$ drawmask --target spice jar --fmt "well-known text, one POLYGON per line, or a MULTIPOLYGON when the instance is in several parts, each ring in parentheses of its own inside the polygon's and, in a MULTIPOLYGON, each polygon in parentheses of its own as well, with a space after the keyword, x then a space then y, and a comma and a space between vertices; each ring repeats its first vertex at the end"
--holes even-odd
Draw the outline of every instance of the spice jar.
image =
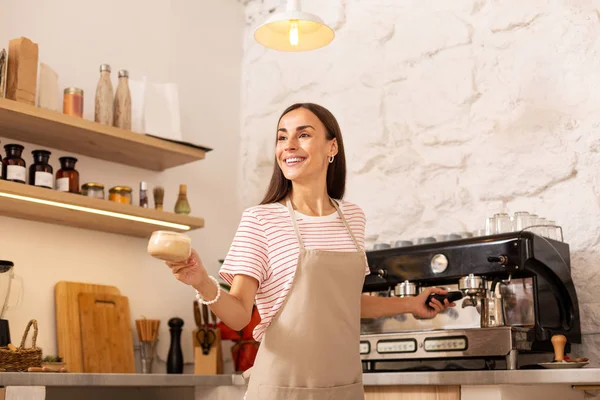
POLYGON ((79 172, 75 169, 75 165, 78 160, 73 157, 60 157, 59 160, 61 167, 56 175, 56 190, 66 192, 79 193, 79 172))
POLYGON ((139 199, 139 206, 146 208, 148 208, 148 203, 147 186, 147 182, 143 181, 140 182, 139 199))
POLYGON ((29 169, 29 184, 32 185, 51 189, 54 187, 53 182, 54 179, 53 174, 53 169, 51 165, 49 165, 49 159, 51 152, 44 150, 34 150, 32 153, 34 162, 29 169))
POLYGON ((126 204, 132 204, 132 189, 127 186, 115 186, 109 190, 109 200, 119 203, 126 204))
POLYGON ((83 100, 84 93, 82 89, 77 88, 73 87, 69 87, 64 90, 63 107, 63 113, 69 115, 81 118, 83 117, 83 112, 84 98, 83 100))
POLYGON ((97 183, 90 183, 92 182, 82 185, 81 195, 85 196, 92 197, 100 199, 104 199, 105 197, 104 189, 104 185, 97 183))
POLYGON ((6 152, 6 156, 2 162, 2 179, 25 184, 26 180, 26 163, 21 157, 24 146, 17 144, 8 144, 4 146, 6 152))

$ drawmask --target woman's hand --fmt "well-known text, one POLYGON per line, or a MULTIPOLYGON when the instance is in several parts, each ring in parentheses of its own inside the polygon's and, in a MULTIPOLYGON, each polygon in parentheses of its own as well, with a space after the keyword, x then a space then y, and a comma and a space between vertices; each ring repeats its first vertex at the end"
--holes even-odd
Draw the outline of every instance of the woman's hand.
POLYGON ((417 296, 413 298, 413 309, 412 314, 416 317, 427 319, 435 317, 439 313, 450 307, 454 307, 456 303, 449 303, 447 299, 445 299, 443 304, 436 299, 432 299, 428 306, 426 303, 428 296, 432 293, 444 295, 448 292, 440 288, 431 287, 425 289, 417 296))
POLYGON ((192 286, 196 288, 200 287, 208 278, 208 274, 199 256, 196 251, 192 249, 190 257, 186 260, 182 262, 165 262, 170 268, 176 279, 184 283, 192 286))

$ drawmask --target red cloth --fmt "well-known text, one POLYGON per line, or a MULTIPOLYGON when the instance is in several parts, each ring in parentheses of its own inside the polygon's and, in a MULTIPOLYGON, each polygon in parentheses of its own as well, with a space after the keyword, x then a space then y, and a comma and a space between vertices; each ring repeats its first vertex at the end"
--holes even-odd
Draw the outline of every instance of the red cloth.
POLYGON ((252 367, 259 347, 259 342, 255 341, 252 336, 252 333, 255 327, 259 324, 261 319, 256 307, 254 305, 250 323, 240 331, 236 331, 230 328, 222 322, 216 324, 220 328, 223 341, 224 340, 231 340, 237 343, 232 348, 232 356, 234 363, 236 372, 242 372, 252 367))

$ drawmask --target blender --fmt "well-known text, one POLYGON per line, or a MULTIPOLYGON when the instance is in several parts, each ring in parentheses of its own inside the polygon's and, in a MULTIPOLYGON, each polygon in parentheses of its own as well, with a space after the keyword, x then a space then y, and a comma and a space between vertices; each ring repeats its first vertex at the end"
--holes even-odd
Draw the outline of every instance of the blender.
POLYGON ((10 261, 0 260, 0 339, 0 347, 6 346, 11 342, 9 325, 8 320, 4 319, 5 312, 10 309, 14 309, 19 307, 23 297, 23 282, 21 278, 14 273, 14 263, 10 261), (9 302, 10 296, 13 285, 13 281, 17 281, 20 285, 20 287, 17 305, 10 307, 9 302))

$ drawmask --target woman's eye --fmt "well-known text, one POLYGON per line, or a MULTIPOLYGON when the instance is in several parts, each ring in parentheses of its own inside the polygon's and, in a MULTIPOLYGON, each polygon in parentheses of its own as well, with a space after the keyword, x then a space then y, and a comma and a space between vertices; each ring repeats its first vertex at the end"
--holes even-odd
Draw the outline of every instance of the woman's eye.
POLYGON ((281 141, 286 139, 286 137, 284 136, 280 136, 279 138, 278 136, 278 141, 281 141))
POLYGON ((302 137, 308 137, 310 136, 306 133, 303 133, 299 136, 302 137))

